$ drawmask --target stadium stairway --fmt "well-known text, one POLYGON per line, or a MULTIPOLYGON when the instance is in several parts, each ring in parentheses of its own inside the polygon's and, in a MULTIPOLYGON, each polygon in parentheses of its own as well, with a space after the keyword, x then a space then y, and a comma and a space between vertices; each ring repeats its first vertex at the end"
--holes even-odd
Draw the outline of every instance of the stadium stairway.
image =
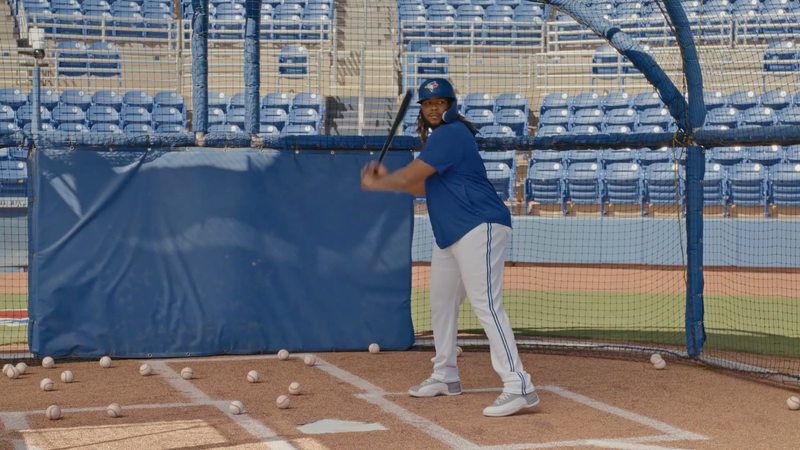
MULTIPOLYGON (((357 95, 350 97, 329 97, 327 107, 329 114, 328 134, 344 136, 358 135, 359 112, 357 95)), ((396 99, 392 97, 364 97, 364 126, 362 132, 363 136, 387 134, 396 114, 396 99)))

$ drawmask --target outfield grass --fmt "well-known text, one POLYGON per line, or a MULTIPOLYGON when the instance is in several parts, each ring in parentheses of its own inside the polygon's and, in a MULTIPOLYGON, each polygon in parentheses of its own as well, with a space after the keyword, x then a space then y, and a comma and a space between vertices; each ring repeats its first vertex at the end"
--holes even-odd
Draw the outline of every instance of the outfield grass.
MULTIPOLYGON (((8 326, 0 315, 0 345, 14 344, 21 343, 26 343, 28 339, 27 330, 27 325, 8 326)), ((26 310, 28 307, 28 294, 0 294, 0 311, 7 310, 26 310)))
POLYGON ((3 310, 28 309, 28 294, 0 294, 0 311, 3 310))
MULTIPOLYGON (((605 340, 685 346, 685 295, 599 292, 506 290, 504 294, 503 304, 511 319, 514 330, 521 335, 605 340)), ((794 299, 761 297, 705 296, 705 323, 707 337, 706 349, 747 352, 775 356, 800 357, 800 302, 794 299)), ((415 289, 412 294, 412 317, 416 332, 431 331, 428 289, 415 289)), ((466 299, 460 308, 459 329, 466 332, 483 330, 466 299)))

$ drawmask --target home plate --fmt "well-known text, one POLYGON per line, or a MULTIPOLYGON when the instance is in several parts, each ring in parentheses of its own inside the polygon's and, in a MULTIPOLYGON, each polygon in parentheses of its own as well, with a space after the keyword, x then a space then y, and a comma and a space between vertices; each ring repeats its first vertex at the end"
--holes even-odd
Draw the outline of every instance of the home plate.
POLYGON ((370 423, 329 419, 324 419, 319 421, 303 425, 296 428, 306 434, 317 434, 336 433, 373 431, 388 430, 379 423, 370 423))

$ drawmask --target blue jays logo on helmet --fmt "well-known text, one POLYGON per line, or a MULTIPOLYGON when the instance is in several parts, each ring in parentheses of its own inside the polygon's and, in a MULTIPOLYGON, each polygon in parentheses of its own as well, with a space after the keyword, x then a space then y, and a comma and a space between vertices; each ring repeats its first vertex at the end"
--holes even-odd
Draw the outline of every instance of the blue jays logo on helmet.
POLYGON ((455 90, 450 82, 443 78, 427 79, 419 88, 419 99, 417 103, 422 104, 424 100, 431 98, 445 98, 453 100, 450 107, 442 116, 443 121, 447 123, 451 122, 457 119, 458 115, 458 107, 456 97, 455 90))
POLYGON ((430 83, 424 87, 432 92, 439 86, 437 82, 438 81, 434 81, 430 83))

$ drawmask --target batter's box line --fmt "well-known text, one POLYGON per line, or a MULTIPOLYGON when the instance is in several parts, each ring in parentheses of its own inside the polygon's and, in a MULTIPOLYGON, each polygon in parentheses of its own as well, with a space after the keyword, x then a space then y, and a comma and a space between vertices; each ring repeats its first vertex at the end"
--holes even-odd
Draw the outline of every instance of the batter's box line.
MULTIPOLYGON (((419 429, 432 437, 457 449, 478 450, 515 450, 577 446, 589 446, 630 450, 666 450, 667 448, 645 444, 651 442, 665 442, 689 440, 708 440, 709 438, 636 413, 606 404, 557 386, 538 386, 537 390, 548 391, 599 410, 655 429, 667 434, 632 438, 608 439, 589 439, 569 441, 557 441, 542 443, 529 443, 491 446, 481 446, 470 441, 465 438, 442 427, 425 418, 413 413, 386 398, 395 395, 407 395, 407 393, 389 393, 378 386, 324 360, 318 357, 315 367, 363 391, 355 396, 375 405, 404 422, 419 429)), ((464 392, 480 392, 501 391, 501 389, 472 389, 464 392)), ((674 448, 669 448, 669 450, 681 450, 674 448)))

